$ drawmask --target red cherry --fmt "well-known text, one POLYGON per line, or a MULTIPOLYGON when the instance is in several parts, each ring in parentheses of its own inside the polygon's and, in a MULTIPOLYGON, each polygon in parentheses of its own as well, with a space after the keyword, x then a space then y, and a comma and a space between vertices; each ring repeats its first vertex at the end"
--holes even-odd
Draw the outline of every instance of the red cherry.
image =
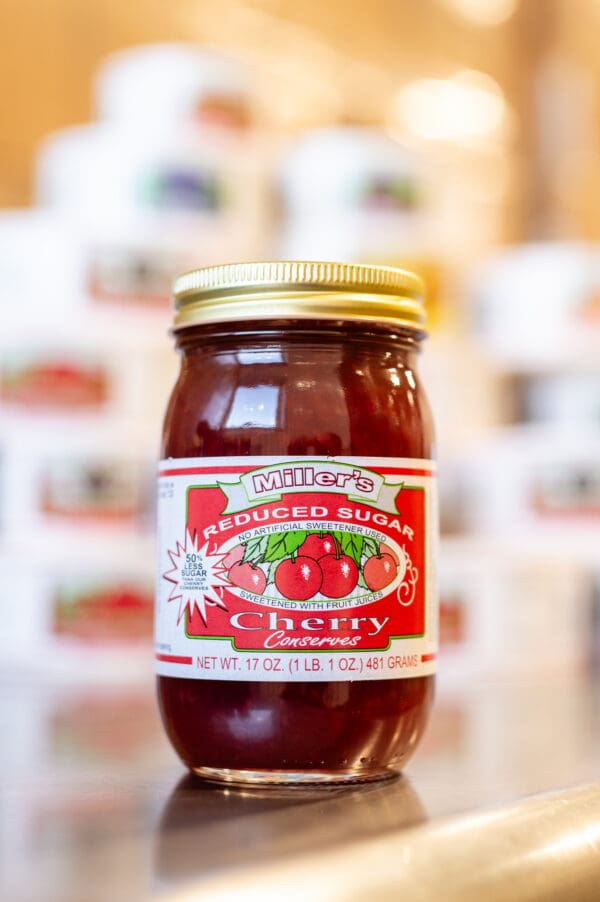
POLYGON ((388 545, 384 543, 380 543, 380 552, 383 556, 384 552, 392 557, 397 567, 397 574, 402 582, 402 580, 406 571, 406 558, 404 552, 398 548, 398 552, 388 545))
POLYGON ((231 549, 224 558, 221 564, 227 569, 231 568, 235 564, 239 563, 243 559, 244 553, 244 545, 238 544, 231 549))
POLYGON ((324 555, 319 560, 319 565, 322 569, 323 579, 320 592, 330 598, 340 598, 349 594, 356 587, 358 579, 358 567, 352 558, 343 554, 337 559, 334 554, 324 555))
POLYGON ((335 542, 330 534, 326 534, 322 537, 316 534, 311 534, 305 540, 298 550, 298 555, 310 557, 316 560, 327 554, 335 554, 336 550, 335 542))
POLYGON ((323 576, 319 564, 311 557, 298 555, 295 560, 287 559, 282 561, 276 569, 274 579, 276 587, 283 596, 289 599, 304 600, 313 596, 319 591, 323 576))
POLYGON ((262 594, 266 587, 267 582, 266 577, 262 570, 258 567, 254 567, 249 563, 241 563, 237 562, 230 569, 228 575, 229 580, 235 585, 255 594, 262 594))
POLYGON ((396 564, 393 557, 387 553, 383 553, 381 557, 373 556, 366 561, 363 570, 365 582, 371 591, 377 591, 385 587, 391 583, 396 575, 396 564))
POLYGON ((379 547, 380 549, 380 553, 383 554, 385 553, 391 556, 396 564, 397 566, 400 562, 397 553, 388 545, 382 542, 379 547))

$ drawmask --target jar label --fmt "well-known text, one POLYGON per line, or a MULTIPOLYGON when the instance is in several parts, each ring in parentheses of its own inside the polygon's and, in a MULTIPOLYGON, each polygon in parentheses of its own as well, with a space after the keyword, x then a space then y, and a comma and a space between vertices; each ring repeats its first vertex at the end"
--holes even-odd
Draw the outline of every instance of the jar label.
POLYGON ((160 463, 158 485, 158 576, 155 624, 157 673, 181 678, 249 681, 319 681, 406 678, 434 673, 437 648, 437 603, 435 573, 437 506, 434 464, 431 460, 386 458, 235 457, 170 459, 160 463))

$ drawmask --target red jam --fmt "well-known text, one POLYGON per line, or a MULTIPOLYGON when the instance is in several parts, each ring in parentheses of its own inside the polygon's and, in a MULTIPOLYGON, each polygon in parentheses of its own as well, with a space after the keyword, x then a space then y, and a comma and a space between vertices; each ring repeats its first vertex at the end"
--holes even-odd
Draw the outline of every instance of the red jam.
MULTIPOLYGON (((183 365, 166 413, 161 457, 174 468, 180 459, 237 461, 241 458, 293 458, 299 461, 338 458, 430 460, 433 456, 433 431, 430 411, 416 372, 416 359, 422 331, 388 323, 266 318, 252 322, 212 323, 188 326, 176 332, 183 365)), ((419 656, 366 651, 363 666, 394 668, 364 679, 357 672, 306 680, 299 674, 250 680, 244 670, 234 679, 206 672, 211 656, 188 665, 203 667, 194 677, 158 674, 158 697, 165 729, 179 756, 190 769, 206 777, 234 782, 277 782, 365 780, 397 773, 412 754, 425 728, 435 687, 431 667, 427 675, 401 675, 398 669, 419 656)), ((306 592, 334 610, 336 629, 348 631, 347 645, 339 649, 340 638, 319 639, 319 625, 333 621, 312 617, 301 621, 308 630, 306 643, 320 652, 306 659, 323 668, 362 666, 352 648, 366 622, 374 635, 385 617, 368 618, 386 589, 374 594, 362 618, 339 617, 343 591, 321 581, 319 595, 308 580, 306 592), (323 651, 318 642, 329 642, 336 652, 323 651)), ((376 546, 368 562, 348 545, 343 531, 341 548, 321 559, 320 571, 344 569, 355 594, 371 590, 390 559, 395 579, 402 546, 376 546), (355 584, 360 569, 363 577, 363 591, 355 584)), ((255 613, 241 613, 236 622, 246 630, 240 637, 259 635, 258 623, 291 628, 293 609, 303 606, 300 601, 282 601, 283 608, 253 606, 255 613)), ((314 530, 285 561, 288 569, 309 556, 334 530, 314 530)), ((242 564, 248 574, 260 574, 260 592, 283 562, 242 564)), ((222 589, 202 608, 206 622, 226 613, 217 605, 227 595, 222 589)), ((376 523, 392 523, 393 513, 377 513, 365 503, 358 513, 376 523)), ((285 630, 277 630, 264 645, 276 648, 285 630)), ((156 655, 173 661, 172 668, 184 666, 176 655, 156 655)), ((240 556, 221 582, 231 581, 240 556)), ((309 597, 292 588, 285 598, 309 597)), ((314 551, 315 566, 304 568, 312 574, 322 549, 314 551)), ((240 599, 259 599, 238 588, 240 599)), ((292 659, 280 654, 284 667, 292 659)), ((300 670, 307 665, 300 654, 300 670)), ((294 507, 294 517, 305 509, 294 507)), ((358 524, 354 536, 364 531, 358 524)))

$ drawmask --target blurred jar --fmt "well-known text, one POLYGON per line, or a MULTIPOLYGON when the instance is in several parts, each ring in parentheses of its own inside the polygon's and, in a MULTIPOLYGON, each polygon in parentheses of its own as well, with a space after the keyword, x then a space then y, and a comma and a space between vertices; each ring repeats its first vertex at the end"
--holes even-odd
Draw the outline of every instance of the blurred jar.
POLYGON ((354 127, 339 127, 310 132, 301 137, 283 162, 280 185, 286 220, 282 243, 288 254, 309 255, 319 249, 328 253, 349 253, 354 257, 369 251, 380 254, 396 253, 402 248, 421 248, 426 240, 425 205, 426 193, 424 172, 417 156, 378 130, 354 127), (329 222, 344 227, 331 230, 329 222), (314 232, 315 223, 319 228, 319 234, 314 232))
POLYGON ((444 542, 440 575, 440 670, 445 684, 470 682, 474 678, 489 676, 507 680, 547 675, 579 675, 589 666, 592 653, 592 618, 593 596, 590 575, 567 555, 556 555, 551 561, 545 551, 471 538, 444 542))
POLYGON ((0 555, 0 574, 10 579, 11 603, 5 607, 0 648, 3 670, 30 673, 42 673, 52 677, 98 684, 147 678, 148 645, 152 635, 153 596, 152 577, 148 563, 152 558, 151 542, 130 536, 113 537, 103 534, 94 536, 94 541, 80 541, 76 547, 63 542, 62 554, 38 542, 33 556, 30 543, 14 541, 3 545, 0 555), (22 574, 18 580, 11 578, 16 571, 22 574))
POLYGON ((234 131, 247 128, 253 120, 253 97, 250 73, 240 61, 195 45, 180 43, 135 46, 112 54, 105 59, 97 73, 94 87, 96 111, 100 119, 124 125, 159 122, 163 125, 184 122, 234 131))
POLYGON ((518 536, 545 546, 549 554, 562 555, 566 552, 585 561, 597 561, 597 530, 600 525, 600 437, 597 430, 558 431, 552 426, 536 426, 532 425, 503 430, 502 435, 494 435, 462 457, 464 484, 468 485, 467 520, 471 529, 488 534, 518 536))
POLYGON ((520 397, 520 407, 524 419, 539 422, 553 423, 558 426, 584 427, 591 425, 600 426, 600 370, 535 375, 525 379, 521 386, 520 397))
POLYGON ((350 260, 409 267, 424 279, 427 289, 428 321, 434 328, 439 315, 440 260, 433 251, 430 225, 428 173, 422 157, 377 129, 350 126, 310 131, 297 140, 283 161, 279 181, 283 221, 279 253, 284 259, 313 259, 350 260))
POLYGON ((153 511, 152 458, 148 456, 152 433, 148 425, 125 418, 104 418, 96 414, 85 420, 80 418, 75 429, 71 417, 57 415, 45 421, 43 429, 44 441, 39 443, 40 421, 36 416, 7 422, 3 420, 0 432, 0 485, 2 538, 25 542, 33 535, 44 535, 44 546, 47 551, 55 550, 59 557, 68 559, 70 554, 77 556, 82 546, 95 541, 100 531, 119 536, 149 531, 153 511))
POLYGON ((66 317, 39 316, 32 325, 27 295, 17 290, 13 296, 20 300, 5 318, 5 328, 0 331, 0 434, 11 426, 20 428, 29 422, 39 429, 42 422, 48 429, 56 425, 51 417, 97 433, 100 423, 92 420, 94 414, 130 418, 129 423, 143 420, 153 423, 164 406, 177 365, 176 355, 164 346, 162 322, 159 334, 152 322, 143 330, 138 322, 135 330, 129 329, 123 318, 103 318, 99 312, 82 307, 66 317))
POLYGON ((80 227, 86 247, 86 286, 93 297, 100 300, 160 302, 169 297, 171 280, 177 272, 201 260, 213 262, 261 256, 264 251, 267 209, 264 179, 258 154, 253 153, 251 136, 238 137, 213 129, 203 130, 189 123, 165 127, 160 121, 137 124, 100 124, 66 129, 47 138, 38 156, 36 194, 40 203, 57 210, 80 227))
POLYGON ((31 329, 33 316, 36 324, 54 324, 65 315, 70 315, 82 302, 81 276, 84 263, 83 247, 80 236, 66 217, 56 210, 13 209, 0 211, 0 314, 3 328, 0 332, 0 343, 5 338, 6 330, 17 322, 25 323, 31 329))
POLYGON ((597 359, 600 336, 600 247, 573 242, 569 243, 545 243, 517 246, 499 252, 478 270, 472 284, 470 302, 472 320, 475 329, 488 351, 506 366, 525 369, 541 366, 552 366, 597 359))

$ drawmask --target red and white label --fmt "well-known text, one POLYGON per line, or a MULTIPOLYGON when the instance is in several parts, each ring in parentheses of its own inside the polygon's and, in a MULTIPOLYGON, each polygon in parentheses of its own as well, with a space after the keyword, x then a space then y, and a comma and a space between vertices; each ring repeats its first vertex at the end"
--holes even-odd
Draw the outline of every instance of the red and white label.
POLYGON ((435 670, 438 619, 435 574, 437 507, 434 463, 428 459, 354 458, 235 457, 170 459, 160 462, 158 485, 158 567, 155 629, 157 674, 187 678, 268 681, 320 681, 404 678, 431 674, 435 670))

